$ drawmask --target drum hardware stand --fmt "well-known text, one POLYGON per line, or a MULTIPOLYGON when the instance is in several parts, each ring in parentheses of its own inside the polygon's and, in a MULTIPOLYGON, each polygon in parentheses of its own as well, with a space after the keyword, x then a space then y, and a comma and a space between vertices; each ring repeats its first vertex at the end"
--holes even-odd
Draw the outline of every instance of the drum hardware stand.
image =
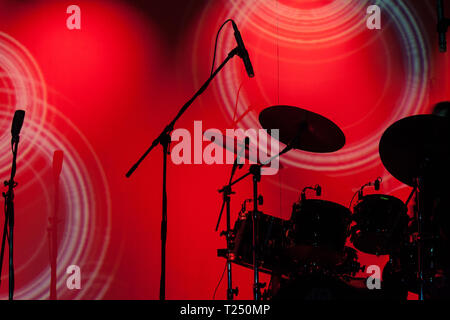
MULTIPOLYGON (((397 217, 394 222, 393 225, 393 226, 388 234, 387 233, 386 242, 387 242, 392 238, 394 231, 398 225, 400 221, 401 217, 401 215, 397 215, 397 217)), ((417 184, 415 184, 412 190, 405 203, 406 210, 408 210, 407 207, 413 196, 417 191, 417 184)), ((417 210, 417 208, 414 209, 417 210)), ((417 241, 417 239, 414 240, 417 241)), ((411 221, 410 219, 409 221, 411 221)))
MULTIPOLYGON (((419 287, 419 300, 425 300, 426 283, 428 280, 429 273, 433 271, 434 265, 425 267, 424 261, 426 248, 424 244, 425 240, 429 240, 427 232, 428 232, 429 226, 427 225, 425 219, 427 218, 426 214, 431 212, 429 204, 429 196, 427 190, 428 179, 426 173, 416 179, 416 183, 417 187, 416 192, 416 216, 418 229, 417 236, 418 269, 419 287)), ((435 251, 431 247, 430 252, 435 251)))
POLYGON ((228 54, 226 58, 209 77, 199 90, 195 93, 191 99, 184 104, 175 117, 163 130, 147 150, 131 168, 126 174, 127 179, 131 176, 148 154, 159 144, 163 147, 163 185, 162 208, 161 235, 161 268, 160 291, 160 300, 165 300, 165 270, 166 252, 167 224, 167 156, 170 151, 170 135, 174 128, 176 122, 192 104, 196 99, 199 96, 204 92, 215 77, 232 58, 240 53, 239 47, 236 47, 228 54))
POLYGON ((257 250, 258 246, 258 199, 260 199, 258 195, 258 184, 261 179, 261 171, 262 167, 268 164, 276 158, 284 154, 293 149, 293 145, 299 138, 303 130, 307 128, 306 123, 300 125, 297 136, 292 139, 292 140, 282 151, 268 159, 265 163, 257 164, 252 165, 247 173, 243 175, 237 179, 229 183, 228 187, 232 188, 231 187, 242 180, 251 175, 253 176, 253 212, 252 216, 253 234, 252 244, 253 256, 254 281, 253 288, 254 296, 254 300, 258 301, 261 300, 261 288, 264 288, 266 284, 259 282, 259 262, 257 250))
POLYGON ((419 291, 419 300, 424 300, 424 287, 425 283, 423 275, 423 241, 422 237, 423 225, 423 188, 422 190, 423 184, 423 179, 419 178, 417 180, 418 191, 416 194, 417 209, 416 216, 418 229, 417 240, 418 264, 418 269, 419 291))
MULTIPOLYGON (((416 194, 418 186, 417 187, 417 183, 415 183, 412 190, 411 191, 405 203, 405 205, 407 208, 409 204, 415 194, 416 194)), ((414 206, 414 211, 417 211, 416 206, 414 206)))
MULTIPOLYGON (((238 287, 233 288, 232 283, 232 266, 231 251, 234 245, 233 240, 234 235, 231 229, 231 195, 236 193, 232 191, 231 184, 232 180, 236 171, 238 167, 242 168, 242 164, 239 164, 239 159, 248 147, 249 142, 248 138, 246 138, 244 147, 241 151, 237 156, 233 164, 230 177, 228 184, 218 191, 223 194, 223 201, 221 209, 215 231, 218 230, 221 219, 223 212, 225 206, 226 208, 226 221, 227 229, 226 231, 222 231, 220 235, 226 237, 227 246, 226 250, 227 268, 227 285, 228 283, 227 292, 227 300, 233 300, 234 296, 238 296, 238 287)), ((220 252, 225 251, 222 249, 217 250, 220 252)))
MULTIPOLYGON (((269 159, 266 164, 256 164, 251 166, 248 172, 239 178, 233 181, 231 181, 227 187, 230 188, 250 175, 253 175, 253 206, 252 223, 253 233, 252 244, 253 258, 254 280, 253 290, 254 296, 254 300, 258 301, 261 300, 261 288, 265 288, 265 283, 259 283, 259 264, 257 251, 258 237, 257 232, 258 234, 258 203, 259 199, 261 199, 258 195, 258 184, 261 178, 261 168, 265 165, 269 163, 274 159, 278 157, 292 149, 292 146, 287 146, 278 154, 269 159)), ((222 189, 218 191, 223 192, 222 189)))
MULTIPOLYGON (((226 186, 223 190, 223 200, 226 207, 226 221, 227 229, 226 231, 222 231, 220 235, 226 237, 227 246, 226 250, 227 268, 227 300, 233 300, 234 296, 238 296, 238 287, 233 288, 232 281, 232 266, 231 261, 232 263, 231 251, 234 245, 233 240, 234 235, 231 229, 231 225, 230 218, 231 214, 230 209, 230 203, 231 199, 230 195, 235 194, 230 187, 226 186)), ((218 225, 220 221, 220 217, 217 225, 216 230, 217 232, 218 225)), ((221 217, 223 208, 220 214, 221 217)))
POLYGON ((258 184, 261 179, 261 165, 252 165, 249 171, 253 176, 253 203, 252 224, 253 234, 252 243, 254 275, 254 283, 253 288, 254 296, 254 300, 259 301, 261 298, 261 288, 265 288, 265 283, 259 283, 259 265, 258 248, 259 250, 258 228, 259 224, 258 223, 258 184))

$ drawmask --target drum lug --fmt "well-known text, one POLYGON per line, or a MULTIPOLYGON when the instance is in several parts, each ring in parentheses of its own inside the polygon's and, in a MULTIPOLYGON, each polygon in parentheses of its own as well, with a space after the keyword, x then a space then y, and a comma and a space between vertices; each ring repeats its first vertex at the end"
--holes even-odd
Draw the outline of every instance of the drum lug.
POLYGON ((263 205, 263 196, 261 195, 259 195, 258 199, 258 203, 259 205, 263 205))
POLYGON ((231 296, 235 296, 237 297, 239 293, 239 291, 238 287, 231 289, 230 292, 231 296))
MULTIPOLYGON (((261 283, 261 282, 257 284, 256 285, 258 287, 260 288, 258 289, 262 289, 266 287, 266 283, 265 282, 261 283)), ((253 286, 255 289, 255 285, 253 286)))

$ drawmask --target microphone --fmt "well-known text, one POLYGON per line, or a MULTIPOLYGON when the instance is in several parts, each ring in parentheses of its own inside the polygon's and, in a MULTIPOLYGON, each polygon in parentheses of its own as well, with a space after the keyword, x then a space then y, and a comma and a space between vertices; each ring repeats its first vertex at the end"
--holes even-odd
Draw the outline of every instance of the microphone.
POLYGON ((57 150, 54 152, 53 159, 53 175, 56 180, 59 177, 62 170, 63 160, 63 151, 61 150, 57 150))
POLYGON ((246 70, 247 73, 250 78, 254 78, 254 71, 247 51, 240 33, 237 26, 233 20, 232 22, 231 20, 234 31, 234 35, 238 46, 238 56, 243 60, 246 70))
POLYGON ((24 120, 25 112, 24 110, 16 110, 14 115, 11 130, 11 134, 13 138, 17 138, 19 136, 21 129, 23 125, 24 120))
POLYGON ((380 177, 376 179, 373 184, 374 186, 374 188, 377 192, 380 188, 380 185, 381 181, 382 181, 380 177))
POLYGON ((363 192, 364 188, 369 186, 373 186, 376 191, 380 190, 380 187, 382 180, 381 176, 380 178, 379 176, 375 181, 366 183, 366 184, 361 187, 358 191, 358 198, 360 201, 363 197, 363 192))
POLYGON ((438 19, 437 30, 439 34, 439 44, 440 52, 446 52, 447 50, 447 46, 446 33, 448 29, 448 22, 444 15, 444 7, 443 0, 437 0, 437 13, 438 19))
POLYGON ((382 181, 382 179, 383 178, 379 177, 373 182, 369 182, 368 185, 369 186, 374 186, 374 188, 376 191, 380 190, 380 186, 382 181))
POLYGON ((316 185, 315 189, 316 193, 317 196, 321 196, 322 192, 321 186, 320 185, 316 185))
POLYGON ((321 186, 317 184, 313 188, 312 186, 308 186, 304 188, 303 189, 301 193, 301 201, 307 200, 306 199, 306 190, 311 189, 309 190, 314 190, 316 192, 316 196, 321 196, 322 192, 321 186))

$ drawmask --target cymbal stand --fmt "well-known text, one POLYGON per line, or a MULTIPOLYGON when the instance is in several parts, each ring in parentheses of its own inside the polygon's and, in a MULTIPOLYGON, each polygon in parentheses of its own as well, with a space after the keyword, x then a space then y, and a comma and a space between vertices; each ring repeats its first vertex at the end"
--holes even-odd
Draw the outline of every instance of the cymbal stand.
POLYGON ((238 288, 233 288, 232 281, 232 266, 231 251, 233 248, 233 232, 231 229, 231 195, 236 193, 232 192, 231 183, 237 168, 243 166, 239 162, 240 156, 244 153, 246 148, 248 148, 248 141, 246 138, 245 144, 243 148, 236 158, 233 164, 230 177, 228 184, 218 191, 223 194, 223 201, 221 209, 215 231, 217 231, 220 223, 224 208, 226 207, 226 221, 227 229, 226 231, 222 231, 220 235, 226 237, 227 247, 226 251, 227 265, 227 300, 233 300, 235 295, 238 296, 238 288))
POLYGON ((428 191, 428 184, 429 182, 426 174, 421 175, 423 176, 417 178, 416 182, 417 186, 416 199, 416 215, 418 230, 417 237, 418 269, 419 291, 419 300, 425 300, 425 295, 427 291, 427 285, 434 273, 435 266, 432 255, 434 251, 434 240, 435 240, 430 228, 431 219, 430 219, 432 211, 430 200, 430 195, 428 191))
POLYGON ((418 275, 419 285, 419 300, 424 300, 424 295, 425 283, 423 265, 423 227, 424 223, 423 218, 424 200, 423 179, 419 178, 417 180, 417 187, 418 185, 416 196, 416 216, 418 229, 417 242, 418 275))
POLYGON ((250 172, 253 176, 253 201, 252 226, 252 231, 253 235, 252 240, 253 261, 254 281, 253 290, 254 296, 254 300, 259 301, 261 298, 261 288, 265 286, 265 284, 260 283, 259 280, 259 250, 258 228, 259 224, 258 222, 259 218, 258 205, 258 184, 261 179, 261 166, 257 165, 252 165, 250 168, 250 172))
POLYGON ((260 164, 256 164, 252 165, 247 173, 235 180, 229 184, 230 187, 241 181, 250 175, 254 176, 253 177, 253 205, 254 205, 252 217, 253 232, 252 245, 253 257, 254 279, 253 290, 254 296, 254 300, 259 301, 261 298, 261 288, 265 286, 265 284, 259 282, 259 262, 257 250, 258 246, 258 184, 261 179, 261 168, 269 163, 276 158, 289 151, 293 148, 291 144, 289 144, 280 152, 274 156, 271 157, 266 163, 260 164))

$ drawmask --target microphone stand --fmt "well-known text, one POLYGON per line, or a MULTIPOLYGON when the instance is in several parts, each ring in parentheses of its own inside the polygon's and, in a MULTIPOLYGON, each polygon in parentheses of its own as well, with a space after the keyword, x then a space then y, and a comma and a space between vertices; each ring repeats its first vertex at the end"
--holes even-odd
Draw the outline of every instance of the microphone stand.
POLYGON ((58 229, 58 225, 60 221, 58 218, 59 196, 59 175, 54 177, 54 185, 55 191, 54 208, 53 215, 49 219, 50 226, 48 229, 48 233, 50 260, 51 273, 50 288, 50 300, 57 300, 57 293, 56 289, 57 279, 57 266, 58 246, 57 233, 58 229))
POLYGON ((147 150, 125 175, 128 179, 138 167, 140 164, 153 149, 160 143, 163 148, 163 185, 162 208, 161 235, 161 268, 160 291, 160 300, 165 300, 165 271, 167 228, 167 156, 170 151, 170 145, 171 139, 170 134, 173 130, 176 122, 184 113, 196 99, 200 95, 206 90, 210 83, 215 77, 229 61, 230 59, 239 54, 239 47, 237 47, 232 50, 221 64, 210 76, 207 80, 191 99, 185 103, 173 120, 169 123, 152 143, 150 147, 147 150))
POLYGON ((14 188, 18 185, 14 180, 16 172, 16 162, 19 140, 19 135, 12 137, 12 149, 13 155, 11 173, 10 180, 4 182, 4 186, 8 186, 8 191, 2 193, 5 200, 5 220, 3 234, 1 251, 0 256, 0 282, 1 280, 1 270, 3 265, 3 261, 5 246, 5 242, 7 238, 9 246, 9 300, 13 300, 14 292, 14 274, 13 251, 13 246, 14 214, 14 188))
POLYGON ((437 6, 438 18, 437 29, 439 36, 439 49, 441 53, 443 53, 447 52, 447 46, 446 33, 448 32, 448 28, 450 25, 450 19, 446 18, 445 15, 443 0, 438 0, 437 6))

